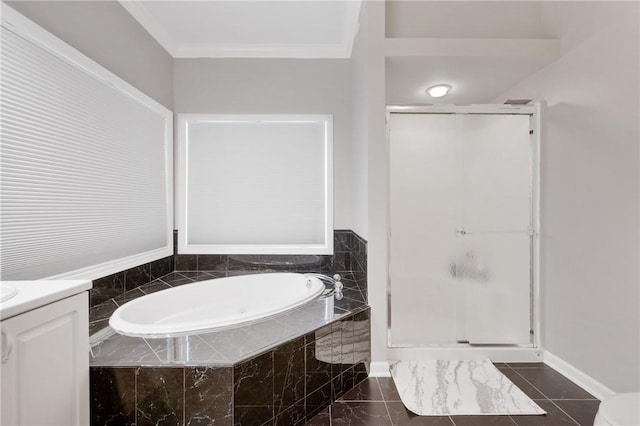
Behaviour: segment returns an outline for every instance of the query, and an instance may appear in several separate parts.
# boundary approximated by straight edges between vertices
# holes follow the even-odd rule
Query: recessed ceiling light
[[[452,88],[452,86],[447,84],[441,84],[433,86],[432,86],[427,89],[426,88],[426,93],[430,95],[432,97],[441,97],[446,95]]]

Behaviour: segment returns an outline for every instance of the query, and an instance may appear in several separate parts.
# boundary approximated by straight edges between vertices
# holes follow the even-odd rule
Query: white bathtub
[[[111,316],[108,324],[118,333],[130,336],[145,337],[166,337],[225,327],[256,320],[281,313],[302,305],[318,297],[325,289],[325,285],[317,278],[295,273],[265,273],[215,279],[193,283],[153,293],[133,300],[118,308]]]

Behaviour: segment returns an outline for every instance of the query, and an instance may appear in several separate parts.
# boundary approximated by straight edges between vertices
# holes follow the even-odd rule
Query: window
[[[3,4],[0,91],[1,89],[0,207],[1,279],[6,280],[22,280],[48,278],[76,278],[93,279],[161,258],[172,254],[172,113],[139,91]]]
[[[179,118],[178,201],[177,211],[179,234],[178,252],[194,254],[237,254],[241,253],[262,254],[330,254],[333,250],[332,118],[328,115],[196,115],[180,114]]]

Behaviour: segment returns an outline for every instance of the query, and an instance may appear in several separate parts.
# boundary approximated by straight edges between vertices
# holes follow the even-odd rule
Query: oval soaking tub
[[[138,337],[168,337],[225,327],[256,320],[281,313],[300,306],[314,299],[323,293],[325,286],[321,280],[315,277],[296,273],[263,273],[206,280],[149,294],[126,303],[114,312],[109,321],[110,327],[121,334]]]

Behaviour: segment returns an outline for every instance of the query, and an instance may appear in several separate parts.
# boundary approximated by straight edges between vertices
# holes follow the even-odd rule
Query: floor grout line
[[[555,406],[570,419],[575,423],[580,426],[580,423],[577,421],[565,411],[559,406],[552,401],[554,400],[548,400]]]
[[[374,379],[376,383],[381,396],[382,396],[382,400],[384,404],[386,410],[390,425],[393,426],[393,421],[391,417],[387,402],[381,388],[381,386],[377,377]]]
[[[513,369],[513,371],[517,374],[537,391],[542,395],[543,395],[546,400],[550,400],[550,398],[537,387],[523,376],[517,370]]]

